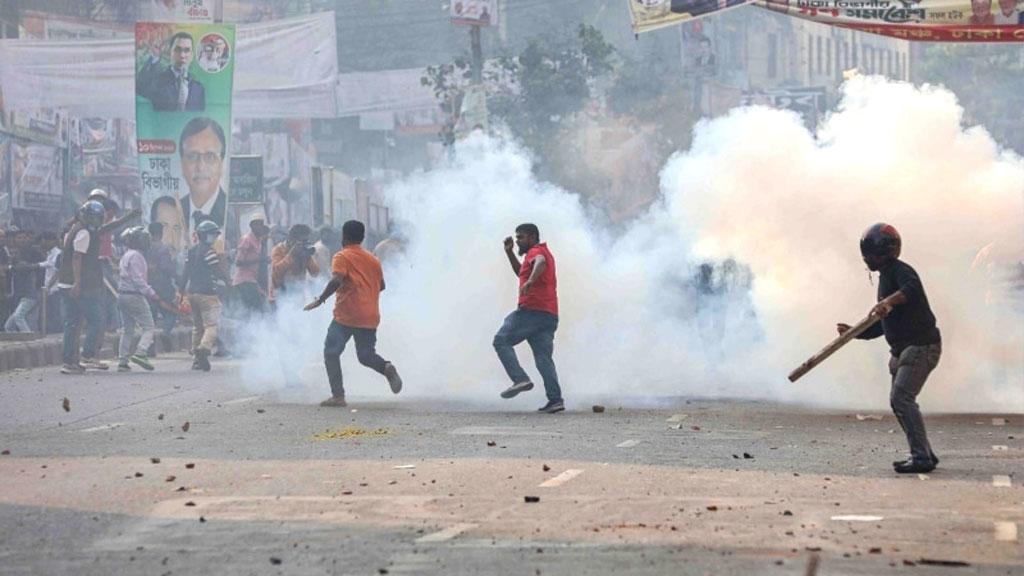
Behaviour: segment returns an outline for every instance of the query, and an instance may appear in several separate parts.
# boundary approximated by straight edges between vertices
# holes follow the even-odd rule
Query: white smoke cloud
[[[856,247],[862,230],[878,220],[894,224],[904,236],[904,258],[920,273],[944,335],[944,358],[920,398],[926,410],[1024,410],[1024,338],[1021,317],[993,304],[986,277],[1024,252],[1024,161],[999,148],[982,128],[962,128],[962,113],[951,92],[861,77],[846,85],[842,102],[813,135],[791,112],[749,107],[698,125],[691,149],[673,156],[661,173],[663,201],[616,238],[595,227],[576,195],[534,179],[528,155],[512,143],[476,136],[462,143],[449,166],[411,176],[388,189],[392,212],[407,243],[404,255],[387,261],[378,351],[398,366],[407,384],[403,395],[438,396],[521,410],[544,402],[538,391],[503,402],[496,395],[509,383],[491,347],[492,336],[516,301],[516,282],[500,245],[519,222],[537,223],[557,262],[561,313],[554,357],[567,402],[606,395],[637,404],[663,396],[720,396],[806,402],[838,407],[886,407],[888,402],[887,350],[883,341],[853,343],[795,385],[785,375],[833,337],[835,322],[859,320],[874,302],[874,292]],[[302,364],[304,396],[325,397],[328,389],[319,358],[328,315],[298,315],[297,304],[274,322],[283,338],[263,335],[252,381],[267,381],[269,351]],[[382,378],[359,365],[348,350],[342,363],[350,396],[390,394]],[[754,274],[752,289],[708,290],[694,282],[702,263],[732,258],[743,266],[717,266],[711,286],[743,286],[744,265]],[[528,346],[521,346],[520,361],[541,387]],[[980,248],[994,243],[990,259],[971,267]]]

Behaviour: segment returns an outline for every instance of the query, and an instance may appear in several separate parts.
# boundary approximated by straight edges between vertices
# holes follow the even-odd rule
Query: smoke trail
[[[963,128],[961,110],[949,91],[862,77],[847,84],[841,103],[813,135],[793,113],[750,107],[698,125],[691,149],[673,156],[661,174],[663,201],[616,238],[593,226],[577,196],[534,179],[528,156],[513,143],[476,136],[460,144],[456,159],[442,169],[416,174],[389,188],[390,205],[407,242],[404,253],[384,263],[388,289],[384,294],[378,350],[402,370],[408,395],[445,396],[519,409],[543,402],[538,393],[502,403],[496,395],[508,383],[491,347],[492,336],[516,300],[516,283],[500,245],[521,221],[537,223],[558,264],[561,315],[555,357],[568,401],[604,395],[634,399],[686,395],[766,398],[847,407],[885,407],[889,390],[884,342],[855,343],[794,386],[784,375],[833,337],[835,322],[859,320],[874,302],[874,290],[860,261],[856,244],[863,229],[877,220],[893,223],[904,235],[904,256],[921,274],[944,335],[944,357],[921,399],[930,410],[1024,409],[1024,339],[1020,318],[990,303],[986,272],[1020,260],[1024,245],[1024,161],[998,147],[982,128]],[[296,317],[298,304],[275,321],[278,331],[295,330],[255,348],[307,360],[305,386],[325,397],[327,388],[318,356],[328,318]],[[379,376],[359,366],[350,351],[343,358],[347,390],[354,395],[387,393]],[[528,346],[519,355],[528,372],[536,376]],[[987,245],[989,257],[979,267],[975,255]]]

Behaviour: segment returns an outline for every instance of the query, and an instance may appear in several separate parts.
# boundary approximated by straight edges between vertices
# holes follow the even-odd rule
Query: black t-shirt
[[[906,347],[941,343],[941,337],[919,276],[911,266],[899,260],[895,260],[893,264],[880,273],[878,292],[878,302],[900,290],[908,298],[904,304],[895,306],[887,317],[859,336],[860,339],[872,339],[884,335],[893,355],[898,357]]]
[[[217,295],[218,290],[225,284],[219,270],[219,256],[209,245],[197,244],[188,251],[182,287],[192,294]]]
[[[39,288],[41,287],[42,269],[37,266],[44,258],[35,248],[27,247],[18,252],[13,261],[14,266],[30,264],[35,267],[26,269],[17,269],[13,271],[13,297],[19,299],[25,297],[39,297]]]

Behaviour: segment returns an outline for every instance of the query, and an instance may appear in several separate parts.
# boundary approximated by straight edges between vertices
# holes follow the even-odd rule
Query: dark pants
[[[933,453],[927,437],[924,422],[916,399],[929,375],[938,364],[941,354],[941,343],[923,346],[910,346],[903,350],[898,357],[892,356],[889,363],[889,369],[892,376],[892,385],[890,399],[891,407],[906,436],[913,459],[926,461],[932,459]]]
[[[324,348],[324,361],[333,396],[345,396],[340,358],[349,339],[354,337],[355,341],[357,356],[360,363],[383,375],[388,362],[375,352],[376,338],[376,329],[349,327],[332,320],[327,333]]]
[[[236,297],[244,313],[244,318],[253,315],[261,315],[265,313],[266,309],[266,299],[260,291],[258,284],[249,282],[235,286]]]
[[[542,377],[548,401],[563,400],[553,357],[553,338],[558,325],[558,317],[552,314],[535,310],[518,309],[507,316],[493,340],[493,345],[502,364],[514,384],[531,380],[521,367],[513,347],[524,341],[528,342],[533,352],[536,366]]]
[[[72,298],[69,290],[61,289],[61,312],[64,327],[62,361],[66,364],[77,364],[80,358],[79,353],[80,335],[82,320],[86,321],[88,330],[86,338],[87,346],[90,341],[98,341],[101,325],[102,307],[99,294],[81,294],[78,299]]]

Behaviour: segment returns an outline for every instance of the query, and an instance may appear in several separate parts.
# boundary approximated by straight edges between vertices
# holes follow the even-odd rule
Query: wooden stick
[[[789,374],[788,379],[792,382],[794,382],[814,368],[853,339],[863,333],[881,319],[877,316],[869,315],[856,324],[802,364],[802,365]]]

